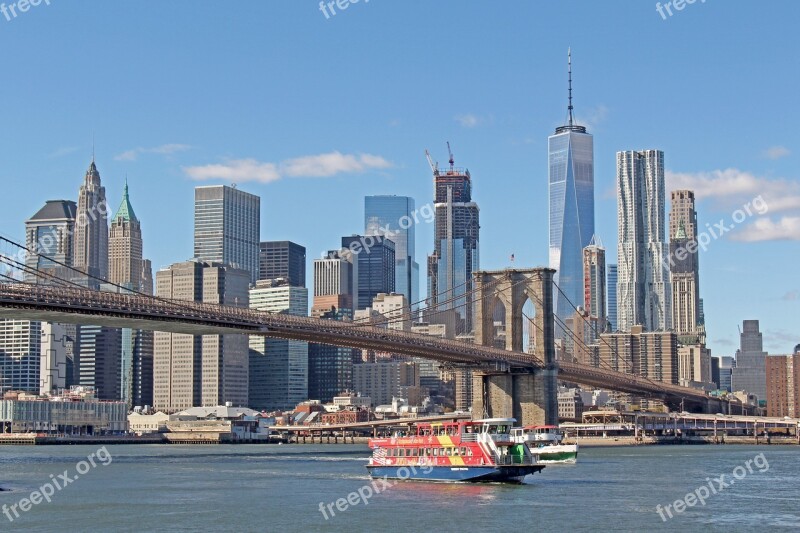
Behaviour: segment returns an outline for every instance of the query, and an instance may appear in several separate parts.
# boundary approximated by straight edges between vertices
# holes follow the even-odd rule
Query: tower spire
[[[572,92],[572,79],[571,56],[571,46],[568,49],[568,97],[569,105],[568,103],[569,123],[569,127],[573,126],[573,115]]]

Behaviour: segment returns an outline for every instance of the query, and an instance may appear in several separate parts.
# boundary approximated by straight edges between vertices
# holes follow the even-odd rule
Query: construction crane
[[[438,162],[434,162],[431,155],[427,149],[426,148],[425,153],[425,154],[431,169],[434,175],[438,175],[439,173]]]
[[[447,141],[447,145],[449,157],[450,171],[453,172],[454,170],[454,156],[451,149],[450,143],[451,142]]]

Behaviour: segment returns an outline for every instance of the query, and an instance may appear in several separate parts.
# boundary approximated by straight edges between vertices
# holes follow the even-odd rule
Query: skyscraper
[[[306,248],[300,245],[289,241],[269,241],[260,243],[259,266],[259,280],[266,280],[285,279],[291,287],[306,287]]]
[[[246,270],[250,273],[251,284],[258,280],[259,270],[260,221],[260,197],[240,190],[235,187],[222,186],[203,186],[195,188],[194,253],[196,259],[206,262],[218,263]]]
[[[309,383],[308,398],[325,402],[330,402],[336,396],[344,392],[353,390],[353,371],[355,359],[360,350],[336,346],[311,343],[309,347],[309,371],[308,375]],[[318,317],[322,319],[343,321],[352,319],[352,314],[338,309],[319,313]]]
[[[599,333],[605,331],[607,319],[606,310],[606,288],[607,284],[606,275],[606,268],[605,249],[597,238],[593,238],[590,244],[583,251],[584,293],[583,306],[589,315],[598,319],[600,329]]]
[[[335,308],[337,314],[342,313],[351,320],[354,312],[353,273],[353,265],[351,261],[355,257],[350,253],[346,259],[339,251],[329,251],[326,257],[314,260],[314,295],[312,311],[312,316],[319,317]]]
[[[31,283],[49,283],[47,275],[52,275],[59,279],[68,279],[72,276],[70,270],[62,265],[72,266],[74,251],[74,236],[77,207],[76,202],[65,200],[50,200],[32,217],[26,223],[26,247],[34,252],[26,255],[26,266],[30,269],[45,273],[40,277],[26,271],[25,281]]]
[[[135,213],[130,201],[128,185],[126,181],[120,206],[112,218],[109,234],[109,282],[135,292],[152,294],[152,286],[149,262],[143,260],[143,244],[141,224]],[[137,406],[152,405],[153,347],[153,331],[133,330],[125,327],[121,332],[120,399],[128,402],[130,407]],[[119,289],[112,286],[110,290]]]
[[[453,310],[456,318],[452,330],[457,335],[472,332],[472,300],[466,295],[473,290],[473,273],[479,270],[479,209],[477,204],[472,201],[472,188],[471,175],[467,169],[455,167],[451,156],[449,170],[440,170],[436,164],[433,169],[435,225],[434,230],[434,251],[428,258],[428,306],[435,312],[449,310]]]
[[[618,330],[617,324],[618,324],[617,312],[618,306],[617,298],[618,266],[615,264],[609,264],[607,271],[607,299],[608,319],[610,331],[614,332]]]
[[[85,175],[83,184],[79,187],[79,195],[77,205],[75,229],[73,266],[86,274],[89,278],[88,282],[90,286],[95,286],[99,283],[99,279],[106,279],[108,274],[108,205],[106,201],[105,189],[102,185],[100,176],[93,159]]]
[[[235,406],[245,406],[248,401],[248,336],[235,334],[195,336],[191,335],[156,332],[154,343],[154,407],[165,412],[174,412],[197,406],[217,406],[230,402]],[[227,266],[196,261],[189,261],[173,265],[156,273],[156,297],[241,307],[248,307],[250,272]]]
[[[573,122],[571,52],[568,56],[569,88],[568,121],[565,125],[557,128],[554,135],[548,137],[549,188],[549,266],[557,271],[553,281],[561,290],[555,289],[554,312],[564,322],[574,314],[575,308],[584,301],[583,249],[589,245],[594,234],[594,183],[593,136],[587,133],[586,128]],[[556,327],[557,334],[562,328]]]
[[[382,236],[363,236],[355,235],[342,238],[342,254],[346,257],[350,255],[352,259],[352,283],[354,299],[354,310],[361,310],[371,306],[374,298],[380,293],[395,293],[395,270],[396,266],[394,242]]]
[[[735,365],[731,373],[731,386],[733,392],[746,391],[757,396],[759,401],[767,401],[766,380],[766,364],[767,354],[763,349],[763,336],[759,329],[759,320],[745,320],[740,335],[740,348],[736,353]]]
[[[643,325],[647,331],[669,330],[671,326],[671,287],[669,281],[668,249],[665,239],[665,202],[664,153],[658,150],[617,152],[618,243],[618,254],[617,329],[624,332],[636,325]]]
[[[676,190],[671,192],[670,230],[670,270],[672,297],[672,326],[679,336],[692,336],[697,334],[700,323],[699,272],[699,255],[696,245],[689,246],[697,239],[697,214],[695,208],[695,196],[693,191],[685,190]]]
[[[18,320],[0,320],[0,395],[10,390],[27,392],[33,394],[50,394],[65,387],[67,370],[66,363],[67,339],[62,325],[58,324]]]
[[[58,324],[19,320],[0,320],[0,393],[10,390],[21,390],[32,393],[50,393],[67,386],[68,358],[72,356],[72,342],[74,335],[68,337],[64,332],[65,328]],[[58,284],[52,277],[59,279],[68,279],[72,276],[68,267],[73,263],[74,231],[77,207],[75,202],[64,200],[49,201],[25,223],[26,247],[33,252],[26,255],[25,263],[29,270],[25,273],[24,280],[29,283],[48,284]],[[44,275],[31,274],[31,270],[37,270]]]
[[[405,295],[409,303],[413,304],[419,302],[419,266],[415,259],[415,229],[417,222],[414,215],[419,216],[415,211],[415,203],[412,198],[403,196],[378,195],[365,197],[365,235],[381,235],[395,242],[395,257],[396,261],[395,276],[395,292]]]
[[[142,285],[141,281],[142,276],[143,246],[141,226],[140,222],[136,216],[130,201],[128,186],[126,180],[121,204],[112,218],[109,233],[109,274],[108,279],[110,283],[121,285],[136,291],[141,291]]]
[[[307,342],[282,339],[271,339],[261,336],[250,336],[249,347],[249,407],[268,411],[290,409],[308,398],[309,362],[309,347]],[[292,286],[285,281],[260,280],[250,291],[250,308],[271,313],[280,313],[298,316],[308,316],[308,289]]]

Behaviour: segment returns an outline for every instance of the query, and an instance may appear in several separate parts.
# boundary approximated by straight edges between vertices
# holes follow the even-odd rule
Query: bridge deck
[[[86,289],[0,283],[0,318],[17,319],[100,325],[195,335],[210,334],[249,334],[395,353],[479,368],[517,369],[534,371],[545,367],[541,360],[532,355],[411,333],[351,323],[262,312],[245,308],[172,300],[129,294],[102,292]],[[701,391],[613,371],[574,363],[560,362],[558,372],[562,380],[665,400],[704,402],[709,398]]]

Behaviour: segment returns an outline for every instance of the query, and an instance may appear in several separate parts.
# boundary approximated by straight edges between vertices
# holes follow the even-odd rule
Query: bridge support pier
[[[557,388],[557,371],[553,369],[545,369],[532,372],[509,372],[505,373],[473,372],[473,390],[477,393],[473,397],[473,412],[477,418],[516,418],[518,425],[554,425],[558,423]]]
[[[483,371],[473,371],[473,412],[475,417],[514,417],[519,425],[558,425],[557,380],[558,369],[555,354],[555,337],[553,299],[553,280],[554,270],[541,268],[523,270],[513,269],[489,272],[478,272],[473,275],[478,298],[474,318],[476,344],[491,346],[495,343],[494,311],[499,303],[505,310],[505,350],[517,352],[525,351],[523,330],[531,332],[529,352],[543,364],[543,368],[511,369],[505,372]],[[533,316],[526,317],[522,310],[529,300],[533,307]]]

